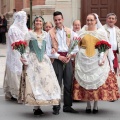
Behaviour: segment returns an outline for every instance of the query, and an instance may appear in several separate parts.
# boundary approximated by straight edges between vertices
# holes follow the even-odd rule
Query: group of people
[[[98,15],[94,13],[89,14],[86,19],[86,25],[81,28],[80,20],[75,20],[73,23],[73,28],[71,29],[64,26],[64,18],[61,12],[57,11],[53,13],[53,17],[55,28],[51,22],[44,22],[44,19],[40,16],[36,16],[33,22],[34,28],[33,30],[28,30],[26,26],[27,17],[25,11],[18,11],[16,15],[14,22],[10,27],[8,32],[7,49],[7,56],[5,76],[4,80],[4,84],[5,100],[16,100],[20,103],[23,103],[27,105],[33,105],[34,107],[33,111],[35,115],[40,115],[44,114],[40,107],[46,105],[53,105],[53,114],[58,115],[61,108],[61,92],[62,80],[64,85],[63,94],[63,112],[77,113],[77,111],[72,108],[72,101],[77,100],[86,101],[87,105],[85,111],[87,113],[91,113],[92,106],[91,105],[91,101],[94,101],[93,110],[94,114],[98,113],[98,100],[113,101],[119,99],[119,94],[117,81],[116,76],[116,70],[118,67],[116,55],[120,47],[118,43],[120,40],[116,33],[120,33],[120,29],[114,26],[117,19],[116,15],[112,13],[108,14],[106,19],[111,26],[106,25],[103,27],[99,20]],[[99,63],[99,54],[98,49],[95,48],[96,43],[102,40],[106,41],[112,45],[112,48],[106,50],[103,58],[101,63]],[[26,57],[22,57],[18,51],[12,49],[11,45],[15,42],[21,40],[26,41],[27,43],[26,52],[22,55]],[[72,50],[68,55],[68,51],[72,43],[75,38],[79,39],[79,43]],[[108,33],[104,31],[108,29]],[[65,68],[63,69],[64,64]]]

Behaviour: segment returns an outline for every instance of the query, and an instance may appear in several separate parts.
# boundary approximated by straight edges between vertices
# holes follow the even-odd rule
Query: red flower
[[[14,49],[19,51],[21,55],[25,52],[25,47],[27,46],[27,42],[22,40],[21,40],[17,42],[15,42],[11,45],[13,50],[14,50]]]
[[[97,48],[99,52],[104,52],[108,49],[112,47],[111,46],[107,41],[102,40],[98,42],[97,42],[95,46],[95,48]]]

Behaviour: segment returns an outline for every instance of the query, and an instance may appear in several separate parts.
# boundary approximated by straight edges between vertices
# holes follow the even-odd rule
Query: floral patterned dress
[[[27,51],[28,64],[27,68],[23,74],[24,78],[23,76],[22,82],[23,81],[21,85],[21,97],[20,99],[28,105],[40,106],[43,105],[59,105],[61,92],[60,91],[60,86],[59,86],[57,78],[54,71],[53,67],[49,58],[44,52],[43,56],[42,61],[39,61],[36,54],[33,52],[29,51],[28,53]],[[40,50],[43,42],[42,41],[46,39],[47,32],[46,34],[43,30],[41,35],[37,35],[34,31],[30,31],[28,35],[26,36],[26,40],[28,40],[28,44],[31,40],[37,40]]]

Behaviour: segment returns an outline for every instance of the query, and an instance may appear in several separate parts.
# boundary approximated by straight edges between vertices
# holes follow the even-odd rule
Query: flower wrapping
[[[111,45],[106,41],[102,40],[98,42],[97,42],[95,46],[95,48],[97,48],[99,52],[99,64],[101,64],[104,56],[105,51],[111,48]]]
[[[77,37],[72,39],[74,40],[72,41],[67,54],[68,55],[72,52],[75,47],[76,46],[77,46],[81,39],[82,38]],[[66,64],[65,62],[63,65],[63,70],[65,68]]]

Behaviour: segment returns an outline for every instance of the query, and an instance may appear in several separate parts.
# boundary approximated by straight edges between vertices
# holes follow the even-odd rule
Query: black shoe
[[[94,114],[98,113],[98,109],[93,109],[93,114]]]
[[[54,115],[58,115],[59,114],[60,106],[61,105],[57,105],[53,106],[53,113]]]
[[[113,101],[108,101],[111,102],[115,102],[115,100],[111,100]]]
[[[34,115],[43,115],[44,114],[41,109],[33,109]]]
[[[17,101],[17,99],[13,97],[11,97],[12,102],[13,101]]]
[[[79,112],[75,110],[71,107],[65,107],[67,108],[63,108],[63,112],[68,112],[73,113],[77,113]]]
[[[59,110],[57,109],[55,110],[53,110],[53,114],[56,115],[60,114],[59,113]]]
[[[86,107],[86,113],[91,113],[91,109],[87,109]]]
[[[73,102],[80,102],[80,100],[73,100]]]
[[[44,114],[42,110],[40,109],[38,109],[38,110],[41,116],[42,115]]]

